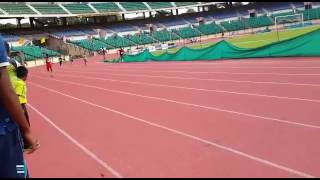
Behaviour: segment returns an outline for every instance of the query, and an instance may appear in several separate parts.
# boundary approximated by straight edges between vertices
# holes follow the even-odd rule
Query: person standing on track
[[[6,67],[9,65],[5,43],[0,35],[0,101],[0,178],[24,178],[28,177],[28,172],[24,158],[23,149],[23,140],[30,148],[29,154],[38,149],[40,145],[34,137],[29,125],[28,124],[26,118],[20,105],[17,97],[12,87]]]
[[[73,65],[73,60],[74,62],[73,57],[73,56],[68,57],[70,58],[71,65],[72,63]]]
[[[106,59],[106,52],[105,48],[102,48],[102,53],[104,58],[104,62]]]
[[[62,57],[59,57],[59,62],[60,68],[62,65],[63,61]]]
[[[123,48],[121,47],[119,51],[120,57],[120,62],[123,62],[123,57],[125,52]]]
[[[83,58],[83,60],[85,64],[86,67],[87,65],[87,55],[84,55]]]
[[[47,53],[46,57],[45,62],[46,60],[46,67],[47,71],[52,73],[53,72],[52,67],[52,63],[50,59],[49,60],[49,56]],[[52,77],[52,74],[51,75]]]

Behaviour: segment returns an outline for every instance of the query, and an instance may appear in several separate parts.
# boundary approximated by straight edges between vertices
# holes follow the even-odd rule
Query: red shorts
[[[46,63],[47,72],[48,71],[52,71],[52,67],[51,63]]]

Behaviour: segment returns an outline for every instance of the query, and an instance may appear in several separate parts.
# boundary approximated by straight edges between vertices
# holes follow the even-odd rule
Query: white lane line
[[[240,83],[262,84],[283,85],[300,86],[307,86],[316,87],[320,87],[320,84],[316,84],[298,83],[293,83],[281,82],[263,81],[252,81],[234,80],[217,79],[209,78],[211,79],[205,78],[190,78],[186,77],[170,76],[161,76],[149,75],[131,74],[122,74],[104,73],[91,72],[73,71],[64,71],[67,72],[71,72],[89,74],[94,74],[111,75],[116,76],[143,77],[159,78],[170,79],[192,80],[207,81],[225,82]]]
[[[81,102],[96,107],[115,113],[134,120],[159,128],[165,130],[169,131],[175,134],[181,135],[200,142],[211,145],[215,147],[232,153],[252,160],[273,167],[302,177],[313,178],[315,177],[313,176],[308,174],[297,170],[292,169],[288,167],[280,165],[264,159],[251,155],[235,149],[222,145],[218,144],[202,138],[177,130],[168,127],[144,120],[140,118],[121,112],[90,102],[70,95],[51,89],[38,84],[28,82],[32,85],[49,91]]]
[[[114,68],[110,69],[109,68],[105,68],[103,69],[98,69],[94,71],[85,71],[88,72],[97,72],[102,73],[108,71],[113,71],[117,72],[121,71],[126,72],[152,72],[158,73],[156,72],[163,73],[177,73],[196,74],[217,74],[236,75],[263,75],[282,76],[320,76],[320,74],[315,73],[313,74],[308,74],[290,73],[246,73],[228,72],[224,72],[206,71],[188,71],[164,70],[145,70],[143,71],[135,69],[118,69]],[[74,68],[71,70],[81,70],[83,69]]]
[[[85,85],[82,83],[78,83],[67,81],[52,79],[50,79],[38,77],[38,78],[43,79],[55,81],[85,87],[93,88],[114,93],[118,93],[128,95],[144,98],[153,99],[155,100],[168,102],[183,105],[212,110],[219,111],[221,112],[235,114],[244,116],[258,118],[266,120],[278,122],[291,125],[295,125],[310,128],[320,129],[320,126],[302,123],[295,122],[291,121],[283,120],[275,118],[262,116],[251,114],[245,113],[229,110],[213,107],[206,106],[195,104],[185,102],[177,101],[169,99],[156,97],[152,96],[147,96],[139,94],[132,93],[124,91],[114,90],[103,88],[96,86],[89,85]]]
[[[239,92],[229,91],[219,90],[209,89],[197,88],[181,86],[176,86],[164,84],[148,83],[139,82],[135,81],[126,81],[114,79],[101,78],[84,76],[78,75],[63,75],[59,74],[58,76],[67,77],[72,77],[86,79],[103,80],[101,81],[117,82],[121,83],[134,84],[147,86],[164,87],[181,89],[198,91],[211,92],[223,93],[241,95],[253,96],[269,98],[282,99],[290,100],[303,101],[307,102],[320,103],[320,100],[313,99],[309,99],[292,97],[278,96],[261,94],[249,93]],[[34,75],[32,75],[32,76],[40,78],[42,78],[42,77]]]
[[[175,68],[169,67],[165,67],[168,69],[174,69],[178,70],[189,69],[193,69],[197,68],[202,69],[320,69],[320,66],[279,66],[261,67],[244,67],[240,66],[230,67],[210,66],[207,65],[203,66],[192,67],[188,66],[179,66],[179,68],[173,67]],[[153,66],[149,67],[138,67],[134,66],[130,67],[131,66],[126,67],[122,67],[120,66],[116,68],[121,68],[142,69],[140,70],[147,69],[155,69]],[[158,69],[156,69],[156,70],[160,70]]]
[[[107,163],[101,159],[91,151],[86,148],[85,146],[80,143],[70,135],[54,123],[47,117],[40,112],[34,107],[29,103],[28,105],[31,109],[37,113],[48,123],[57,130],[64,136],[69,140],[75,145],[83,151],[83,152],[94,160],[108,171],[113,175],[118,178],[123,178],[120,174],[120,173],[115,170]]]

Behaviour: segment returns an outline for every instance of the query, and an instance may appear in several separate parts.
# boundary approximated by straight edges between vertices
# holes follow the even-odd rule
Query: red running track
[[[86,67],[82,61],[54,66],[54,77],[50,77],[43,66],[30,69],[28,84],[29,109],[33,128],[41,142],[41,149],[32,155],[28,155],[28,162],[32,177],[320,177],[320,141],[320,110],[320,61],[316,58],[279,59],[182,62],[104,64],[92,58]]]

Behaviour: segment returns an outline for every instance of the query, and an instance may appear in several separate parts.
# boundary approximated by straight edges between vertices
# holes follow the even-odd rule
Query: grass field
[[[278,41],[277,32],[266,32],[268,33],[264,33],[252,35],[244,35],[240,37],[230,39],[226,40],[236,46],[244,48],[254,48],[262,46]],[[320,24],[315,26],[309,26],[304,28],[292,29],[288,29],[283,31],[279,31],[279,38],[280,40],[284,40],[299,36],[306,33],[310,32],[316,29],[320,28]],[[216,42],[212,42],[212,43],[201,44],[197,44],[190,46],[189,47],[197,49],[198,48],[204,48],[212,45]],[[156,51],[151,54],[155,55],[160,55],[165,52],[167,51],[163,50],[161,51]],[[177,52],[180,48],[173,48],[168,50],[169,53],[173,53]]]

